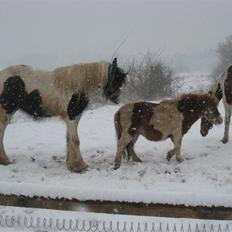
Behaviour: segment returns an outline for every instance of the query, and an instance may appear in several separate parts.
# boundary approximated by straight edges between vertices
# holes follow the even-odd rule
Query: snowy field
[[[150,232],[158,231],[161,232],[194,232],[198,231],[207,232],[230,232],[232,228],[232,221],[226,220],[222,221],[212,220],[186,219],[181,219],[154,217],[120,215],[106,214],[93,213],[75,212],[41,209],[10,207],[0,207],[0,231],[9,232],[21,232],[26,231],[41,232],[74,231],[85,231],[92,232],[96,231],[101,232],[111,232],[115,231],[120,232]]]
[[[8,127],[4,139],[5,147],[10,159],[14,159],[17,163],[7,166],[0,166],[0,194],[13,194],[29,196],[40,196],[56,198],[63,198],[85,200],[104,200],[134,202],[180,204],[196,206],[221,206],[232,207],[232,141],[225,145],[220,142],[223,134],[223,125],[214,127],[206,138],[201,137],[199,121],[195,124],[183,139],[182,154],[186,161],[179,163],[173,158],[169,163],[166,159],[166,154],[173,146],[169,140],[161,142],[150,142],[141,137],[135,146],[136,150],[143,163],[123,162],[121,168],[116,171],[112,170],[116,149],[116,142],[113,124],[113,116],[119,106],[108,105],[95,109],[86,111],[80,121],[79,130],[82,156],[89,166],[88,171],[82,174],[72,173],[67,170],[65,159],[65,124],[58,118],[48,119],[38,122],[32,120],[21,113],[17,113]],[[224,114],[222,104],[219,111]]]

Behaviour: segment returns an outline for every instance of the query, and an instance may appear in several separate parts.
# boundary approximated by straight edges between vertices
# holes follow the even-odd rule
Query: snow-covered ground
[[[174,76],[174,80],[172,84],[172,88],[173,88],[176,95],[183,93],[194,92],[207,92],[210,85],[213,79],[209,73],[178,73]]]
[[[121,232],[134,232],[138,231],[145,232],[152,232],[156,231],[163,232],[175,232],[179,231],[184,232],[192,232],[196,231],[211,232],[230,232],[232,228],[232,221],[224,220],[225,221],[190,219],[181,219],[153,217],[137,216],[119,215],[92,213],[62,211],[42,209],[7,207],[0,207],[0,231],[9,232],[21,232],[26,231],[41,232],[74,231],[93,231],[104,232],[108,231],[110,232],[114,231]]]
[[[65,124],[58,118],[47,119],[40,122],[35,122],[20,113],[16,114],[6,131],[4,141],[6,149],[10,159],[14,159],[17,163],[7,166],[0,166],[0,194],[13,194],[29,196],[40,196],[56,198],[63,198],[85,200],[104,200],[134,202],[159,203],[211,206],[221,206],[232,207],[232,141],[225,145],[220,142],[223,132],[223,125],[214,127],[206,138],[201,137],[199,121],[195,124],[183,139],[182,154],[186,160],[180,164],[174,159],[168,162],[166,156],[167,151],[173,147],[172,143],[168,140],[161,142],[150,142],[141,137],[136,145],[136,151],[144,163],[124,162],[119,170],[113,171],[113,165],[116,149],[116,142],[113,124],[113,116],[119,106],[106,105],[97,109],[89,110],[84,113],[79,126],[82,156],[89,165],[88,171],[82,174],[72,173],[66,169],[65,156],[66,151],[65,142]],[[224,114],[222,104],[219,110]]]

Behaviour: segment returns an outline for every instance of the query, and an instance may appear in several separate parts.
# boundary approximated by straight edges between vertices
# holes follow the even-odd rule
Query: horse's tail
[[[120,120],[120,111],[118,111],[115,113],[114,120],[114,124],[116,132],[117,139],[119,140],[121,136],[122,130],[122,126]]]
[[[70,101],[68,105],[67,112],[70,120],[73,120],[78,116],[84,111],[88,104],[89,100],[88,96],[83,92],[82,92],[78,94],[73,94]]]

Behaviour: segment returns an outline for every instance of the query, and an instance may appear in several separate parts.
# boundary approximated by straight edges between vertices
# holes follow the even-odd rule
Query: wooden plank
[[[232,208],[218,207],[189,207],[182,205],[155,204],[131,203],[122,202],[100,201],[85,201],[62,199],[49,199],[41,197],[34,197],[32,198],[24,196],[6,195],[0,194],[0,205],[10,206],[38,208],[42,208],[60,210],[82,211],[99,213],[122,214],[130,215],[151,216],[165,217],[184,218],[213,219],[218,220],[232,220]]]

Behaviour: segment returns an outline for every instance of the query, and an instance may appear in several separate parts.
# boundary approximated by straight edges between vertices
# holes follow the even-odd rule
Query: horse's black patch
[[[0,97],[0,100],[3,107],[6,111],[7,114],[11,114],[20,109],[27,113],[27,114],[31,115],[35,118],[41,117],[45,115],[44,111],[42,107],[42,99],[38,90],[34,90],[29,94],[28,95],[25,88],[25,84],[24,82],[20,76],[11,76],[13,77],[9,77],[4,83],[4,86],[3,91]]]
[[[75,119],[78,115],[82,113],[87,106],[89,101],[89,99],[83,92],[79,94],[73,94],[70,101],[69,102],[67,109],[67,113],[69,117],[70,120],[75,120]]]
[[[26,96],[24,100],[20,106],[20,110],[21,109],[28,114],[32,115],[35,118],[41,117],[45,116],[45,114],[44,110],[42,106],[42,99],[38,90],[33,90],[31,93]]]
[[[10,114],[18,110],[20,105],[22,104],[26,96],[25,86],[24,82],[21,78],[20,76],[11,76],[13,77],[9,77],[4,83],[4,86],[3,91],[1,95],[1,103],[7,114]]]

